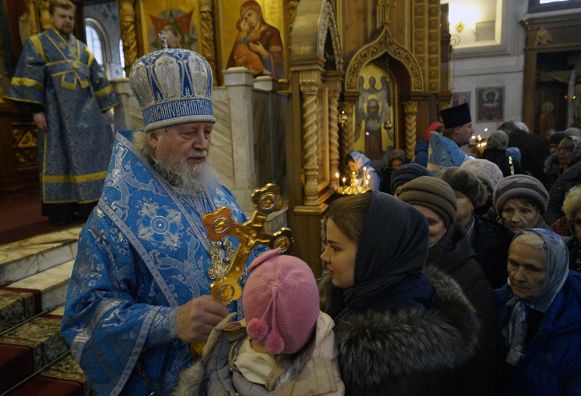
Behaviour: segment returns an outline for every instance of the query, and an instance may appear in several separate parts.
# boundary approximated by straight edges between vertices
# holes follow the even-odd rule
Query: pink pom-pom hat
[[[317,285],[313,274],[308,265],[297,257],[280,254],[279,249],[267,251],[255,259],[249,267],[250,274],[243,290],[243,305],[249,338],[258,341],[270,354],[293,354],[299,351],[309,340],[314,332],[319,314],[319,295]]]

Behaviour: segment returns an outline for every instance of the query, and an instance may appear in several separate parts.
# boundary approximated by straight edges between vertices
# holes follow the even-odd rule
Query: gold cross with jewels
[[[212,283],[210,288],[212,296],[218,301],[227,304],[240,298],[242,292],[239,281],[244,272],[245,264],[252,249],[260,244],[266,245],[272,248],[279,248],[282,254],[288,252],[292,243],[292,231],[286,227],[273,234],[267,233],[263,228],[268,215],[281,208],[280,188],[274,184],[270,183],[262,188],[255,191],[251,197],[254,204],[255,210],[250,220],[242,224],[237,223],[233,220],[231,209],[222,207],[215,211],[204,216],[203,221],[208,233],[210,240],[217,241],[229,235],[236,237],[239,241],[239,246],[227,273],[225,277]]]
[[[290,229],[285,227],[273,234],[267,233],[263,228],[268,215],[280,209],[281,205],[280,188],[274,184],[270,183],[252,193],[251,198],[255,206],[255,210],[250,220],[242,224],[237,223],[233,220],[232,211],[228,208],[222,207],[211,213],[204,215],[203,222],[207,230],[210,240],[217,241],[229,235],[236,237],[239,241],[239,246],[227,272],[224,277],[211,283],[210,290],[214,299],[226,305],[233,301],[237,300],[241,297],[242,291],[239,282],[244,272],[246,262],[252,249],[259,244],[267,245],[272,248],[279,248],[282,254],[289,251],[292,243],[292,234]],[[201,356],[205,342],[190,345],[193,355]]]

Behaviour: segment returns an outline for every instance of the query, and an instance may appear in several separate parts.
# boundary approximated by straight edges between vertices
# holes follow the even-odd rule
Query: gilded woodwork
[[[551,33],[545,27],[541,26],[536,32],[535,39],[533,46],[533,47],[537,48],[541,47],[545,47],[549,45],[554,43],[554,40]]]
[[[417,137],[417,124],[418,102],[414,101],[408,101],[404,102],[403,101],[405,120],[405,150],[407,155],[411,158],[413,158],[415,150],[415,146]]]
[[[412,24],[413,28],[412,41],[412,51],[421,67],[422,67],[424,76],[426,76],[425,69],[427,62],[428,31],[427,25],[428,25],[428,0],[416,0],[413,4],[413,9]]]
[[[440,0],[420,0],[413,3],[413,41],[412,50],[420,64],[424,70],[424,78],[427,83],[426,90],[433,92],[439,92],[440,88],[440,63],[441,50],[440,33]]]
[[[203,0],[200,8],[201,28],[201,40],[199,44],[200,53],[207,59],[211,67],[215,72],[213,74],[215,79],[218,70],[216,62],[215,36],[213,19],[214,21],[213,0]]]
[[[344,126],[343,146],[341,151],[344,158],[352,151],[355,139],[354,138],[354,122],[351,121],[354,115],[355,101],[346,101],[344,104],[344,110],[347,117],[347,121]]]
[[[299,0],[290,0],[289,3],[289,30],[293,31],[292,30],[295,18],[296,18],[296,13]]]
[[[390,6],[395,9],[396,5],[396,2],[392,0],[377,0],[376,7],[376,19],[375,28],[378,29],[385,25],[389,25],[390,13]]]
[[[299,14],[301,18],[295,17],[293,29],[291,52],[291,70],[304,65],[316,65],[323,66],[325,63],[325,44],[328,33],[330,37],[333,50],[334,58],[336,64],[335,69],[339,72],[343,72],[343,60],[333,6],[328,0],[303,0],[298,3],[297,10],[297,17]]]
[[[125,62],[125,69],[128,76],[134,62],[136,61],[138,57],[136,26],[136,15],[134,7],[133,0],[119,0],[119,12]]]
[[[329,146],[328,113],[328,89],[323,83],[317,97],[317,148],[317,156],[318,172],[317,179],[319,192],[327,186],[329,182]]]
[[[451,106],[451,93],[444,95],[437,98],[438,111],[447,108]]]
[[[386,53],[391,57],[401,62],[409,73],[412,92],[420,92],[424,91],[424,80],[422,70],[419,63],[413,53],[393,40],[390,32],[387,26],[384,26],[381,32],[375,39],[364,46],[357,51],[352,58],[347,68],[345,75],[345,92],[358,92],[358,79],[361,69],[368,63]]]
[[[42,30],[46,30],[52,26],[51,24],[49,10],[50,1],[48,0],[41,0],[40,5],[41,10],[40,17],[41,24]]]
[[[37,12],[37,9],[40,9],[38,2],[38,0],[26,0],[26,6],[28,18],[29,28],[28,34],[31,35],[36,34],[41,32],[40,17]],[[29,37],[20,37],[23,40]]]
[[[329,127],[329,158],[331,185],[336,188],[340,184],[337,175],[339,168],[339,143],[338,110],[338,102],[341,86],[340,78],[332,78],[327,83],[329,91],[328,99],[329,105],[329,115],[328,119]]]
[[[441,64],[440,60],[441,52],[440,29],[440,0],[429,0],[428,9],[428,32],[427,55],[427,65],[428,85],[426,88],[431,92],[440,92],[441,76]]]
[[[302,115],[297,120],[300,125],[293,137],[287,137],[287,175],[296,175],[302,179],[300,187],[289,187],[289,222],[294,229],[299,256],[309,263],[315,274],[320,274],[321,270],[320,262],[322,218],[327,208],[327,202],[334,193],[330,172],[338,161],[338,144],[337,111],[341,77],[343,73],[343,61],[333,6],[331,0],[300,0],[296,6],[296,14],[292,23],[290,57],[291,74],[290,81],[293,88],[293,113]]]
[[[300,89],[302,96],[302,125],[304,140],[303,150],[305,183],[304,189],[305,195],[304,204],[307,206],[318,206],[318,179],[319,173],[317,140],[319,103],[318,98],[321,82],[321,74],[319,70],[300,71],[299,80]]]

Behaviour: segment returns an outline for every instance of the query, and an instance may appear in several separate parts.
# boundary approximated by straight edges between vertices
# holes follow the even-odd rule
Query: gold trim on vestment
[[[11,80],[11,85],[23,87],[28,87],[37,89],[41,91],[44,91],[44,84],[36,80],[30,78],[20,77],[13,77]]]
[[[46,37],[53,45],[60,54],[64,61],[55,61],[50,64],[54,64],[62,62],[66,62],[73,65],[73,71],[68,71],[56,73],[51,76],[52,77],[60,75],[62,73],[68,74],[69,73],[73,73],[75,78],[72,83],[66,82],[65,79],[65,75],[62,76],[61,81],[61,88],[69,90],[76,90],[77,83],[77,79],[81,88],[86,88],[90,86],[88,79],[82,80],[79,75],[78,71],[75,67],[76,63],[85,65],[85,63],[81,61],[80,56],[80,44],[79,40],[75,38],[76,42],[76,54],[74,54],[74,48],[71,48],[68,41],[61,36],[58,31],[54,31],[57,35],[67,46],[71,52],[75,59],[69,59],[64,53],[56,42],[48,34]]]
[[[14,101],[29,103],[38,104],[42,106],[44,106],[45,105],[41,102],[36,100],[19,98],[14,97],[10,96],[4,96],[1,98],[8,99]]]
[[[90,50],[86,46],[85,50],[87,54],[89,59],[88,60],[88,67],[90,68],[94,60],[94,57]]]
[[[95,181],[100,180],[105,178],[107,174],[107,170],[102,172],[100,172],[89,174],[75,176],[73,175],[54,176],[48,175],[43,175],[42,178],[43,183],[82,183]]]
[[[33,46],[35,50],[42,60],[45,62],[48,60],[45,54],[43,46],[41,41],[39,35],[35,35],[30,38],[30,39]]]
[[[99,90],[95,91],[95,95],[98,97],[106,96],[107,95],[112,93],[113,91],[112,87],[111,85],[107,85],[107,86]]]

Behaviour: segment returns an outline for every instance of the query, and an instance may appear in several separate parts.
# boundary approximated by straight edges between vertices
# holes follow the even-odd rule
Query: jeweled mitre
[[[160,128],[183,123],[199,121],[216,122],[213,113],[211,97],[212,91],[212,70],[205,58],[193,51],[184,49],[162,49],[147,54],[138,59],[132,66],[129,79],[131,87],[142,109],[145,127],[145,132]]]

